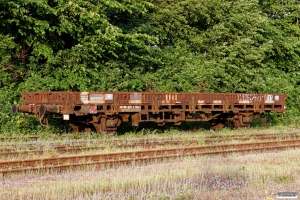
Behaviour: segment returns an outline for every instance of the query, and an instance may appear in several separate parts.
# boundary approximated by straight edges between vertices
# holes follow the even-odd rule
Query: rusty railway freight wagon
[[[24,92],[22,95],[23,105],[13,105],[13,113],[20,112],[34,114],[42,124],[48,124],[48,116],[53,115],[60,116],[63,120],[67,120],[73,131],[78,132],[82,131],[89,132],[95,130],[99,133],[114,133],[122,122],[132,121],[132,126],[138,126],[140,122],[155,122],[162,126],[167,122],[175,123],[173,125],[180,125],[183,121],[187,122],[208,121],[214,129],[220,129],[224,127],[226,121],[231,121],[236,128],[249,127],[253,117],[270,112],[284,113],[286,108],[285,104],[286,94],[256,94],[234,93],[169,93],[129,92]]]

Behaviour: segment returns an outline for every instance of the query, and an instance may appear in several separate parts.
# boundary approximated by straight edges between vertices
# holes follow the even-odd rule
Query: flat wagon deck
[[[140,122],[155,122],[159,125],[163,125],[168,122],[174,123],[174,125],[179,125],[184,121],[209,121],[214,129],[219,129],[224,127],[226,121],[231,121],[236,128],[249,127],[253,116],[263,115],[262,119],[265,119],[264,114],[270,112],[284,113],[286,108],[285,104],[286,94],[257,94],[235,93],[175,93],[163,92],[159,93],[147,92],[22,92],[23,105],[13,105],[13,113],[20,112],[34,114],[43,125],[48,123],[47,117],[55,114],[61,116],[63,120],[67,120],[73,130],[77,132],[82,131],[88,132],[95,130],[100,133],[114,133],[122,122],[132,121],[132,126],[138,126]]]

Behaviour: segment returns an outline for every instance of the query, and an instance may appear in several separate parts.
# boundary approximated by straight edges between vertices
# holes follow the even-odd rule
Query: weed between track
[[[73,169],[66,170],[62,173],[56,171],[46,170],[41,173],[28,172],[14,175],[1,181],[0,192],[1,198],[18,199],[275,199],[276,192],[281,191],[288,191],[299,192],[300,184],[298,172],[300,171],[299,162],[300,155],[298,150],[290,150],[278,153],[257,154],[248,154],[243,156],[240,154],[233,154],[225,158],[218,156],[207,156],[196,158],[186,158],[172,161],[158,161],[146,166],[140,166],[133,163],[131,166],[97,170],[94,166],[85,167],[83,172]],[[260,130],[242,130],[239,134],[251,135],[256,131],[258,133],[278,133],[278,139],[282,138],[286,133],[300,133],[300,129],[279,127],[270,131],[266,129]],[[197,143],[201,145],[206,143],[201,137],[210,133],[189,133],[182,135],[176,133],[173,135],[156,135],[152,138],[171,138],[178,137],[185,141],[196,136]],[[122,139],[124,140],[142,138],[139,136],[124,136],[120,138],[116,137],[102,138],[103,140],[108,141],[115,139]],[[213,135],[229,135],[235,133],[226,129],[224,132],[213,133]],[[52,142],[58,142],[56,143],[75,141],[73,138],[64,139],[60,138]],[[39,144],[48,144],[41,139]],[[151,138],[148,134],[143,138]],[[9,143],[9,141],[2,143],[4,145]],[[24,144],[27,143],[23,141],[18,144]],[[113,151],[109,147],[107,151]],[[47,137],[46,141],[51,140]],[[239,141],[231,141],[234,143]]]
[[[262,154],[259,155],[251,154],[243,156],[238,155],[225,158],[218,156],[211,158],[207,156],[195,159],[187,158],[180,161],[158,163],[145,166],[138,166],[120,167],[116,169],[96,170],[92,167],[88,169],[88,172],[75,172],[71,170],[63,173],[45,174],[42,176],[37,176],[29,173],[27,178],[19,178],[16,176],[2,184],[1,189],[1,195],[5,194],[17,199],[108,199],[178,199],[179,197],[185,199],[260,199],[275,198],[274,193],[281,191],[293,191],[300,186],[299,176],[296,172],[300,170],[299,163],[299,159],[300,155],[299,151],[291,150],[286,152]],[[289,163],[284,162],[288,159]]]

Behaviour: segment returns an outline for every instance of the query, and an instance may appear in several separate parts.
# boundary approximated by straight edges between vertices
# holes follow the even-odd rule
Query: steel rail
[[[225,156],[226,155],[232,153],[243,153],[248,152],[252,153],[259,152],[264,152],[268,150],[285,150],[293,148],[299,148],[300,144],[295,144],[297,145],[284,145],[276,146],[260,147],[241,149],[235,149],[218,151],[218,150],[214,151],[204,152],[191,153],[183,155],[167,155],[147,157],[137,158],[128,158],[116,160],[99,161],[95,161],[82,163],[75,163],[58,165],[44,166],[40,167],[22,168],[4,170],[0,170],[0,173],[5,174],[16,172],[20,172],[35,171],[44,170],[61,169],[59,170],[68,169],[74,167],[78,167],[82,166],[84,167],[92,165],[101,165],[97,167],[106,166],[118,166],[118,164],[138,163],[142,162],[143,163],[146,161],[156,161],[163,160],[171,158],[186,157],[190,156],[213,155],[219,155],[221,154]]]
[[[0,162],[0,173],[19,172],[23,171],[45,169],[64,168],[64,166],[72,167],[73,166],[81,166],[94,164],[94,165],[107,163],[108,164],[123,162],[144,160],[150,159],[150,160],[163,158],[174,157],[197,155],[224,154],[235,152],[244,152],[262,150],[276,150],[290,148],[295,148],[300,147],[300,140],[283,140],[281,141],[274,141],[247,143],[234,144],[216,145],[196,147],[189,147],[154,150],[138,151],[124,152],[110,153],[90,155],[74,156],[51,158],[32,159],[26,160],[12,161]]]
[[[28,149],[22,150],[0,150],[0,158],[14,157],[30,155],[42,155],[46,153],[57,153],[61,154],[68,153],[78,153],[86,151],[101,150],[102,150],[113,147],[111,145],[89,146],[74,145],[72,146],[56,146],[45,148],[34,149],[26,150]],[[197,141],[193,140],[189,140],[187,141],[171,141],[159,142],[143,143],[139,143],[120,145],[113,145],[114,148],[119,149],[137,148],[152,149],[154,148],[174,145],[188,146],[195,145],[203,145]],[[203,140],[204,144],[209,144],[217,142],[224,142],[228,140],[218,139],[216,140]],[[234,138],[235,140],[244,141],[249,140],[252,138]],[[275,137],[267,137],[263,138],[259,138],[260,140],[275,139],[277,138]]]
[[[78,145],[80,146],[70,146],[72,147],[66,146],[57,146],[50,148],[38,150],[22,150],[18,151],[12,150],[14,151],[2,151],[2,153],[0,149],[0,158],[2,157],[6,157],[6,159],[9,155],[11,157],[15,157],[23,155],[42,155],[45,153],[53,152],[62,154],[67,153],[79,153],[85,151],[99,150],[103,150],[109,148],[113,146],[103,146],[105,145],[97,146],[82,146]],[[174,145],[180,145],[187,146],[192,144],[196,145],[198,141],[167,141],[163,143],[161,142],[141,143],[128,144],[122,145],[114,145],[113,147],[121,149],[134,148],[141,147],[139,148],[149,149],[163,146]]]
[[[221,151],[216,151],[196,153],[192,153],[184,155],[169,155],[149,157],[129,159],[125,159],[106,161],[89,162],[83,163],[76,163],[59,165],[47,166],[27,168],[21,168],[5,170],[1,170],[0,173],[2,173],[3,181],[7,174],[15,173],[19,173],[31,171],[38,171],[42,172],[44,169],[49,171],[53,170],[58,171],[75,168],[81,167],[96,166],[97,169],[103,167],[116,167],[120,165],[131,164],[145,164],[149,162],[158,161],[163,161],[169,159],[174,159],[180,157],[196,156],[207,155],[216,155],[220,154],[225,155],[232,153],[244,153],[248,152],[252,153],[257,152],[265,152],[269,150],[284,150],[294,148],[299,148],[300,146],[299,144],[297,145],[286,145],[265,147],[261,147],[244,149],[240,149]]]
[[[41,138],[38,136],[28,136],[26,137],[2,137],[1,136],[0,141],[4,142],[5,141],[13,141],[20,140],[25,141],[23,140],[28,141],[35,141]]]
[[[300,138],[300,133],[299,135],[294,133],[291,133],[282,135],[276,134],[261,134],[241,135],[243,134],[237,135],[218,135],[210,136],[192,137],[186,138],[188,139],[178,137],[170,138],[157,138],[135,139],[130,139],[102,140],[92,140],[88,141],[84,140],[85,141],[79,140],[80,141],[75,140],[61,144],[60,142],[57,144],[73,146],[86,145],[102,145],[100,144],[108,145],[106,144],[113,145],[119,145],[138,144],[136,145],[155,143],[161,142],[182,141],[186,142],[203,140],[204,142],[208,142],[212,141],[212,142],[232,139],[236,140],[259,139],[263,139],[286,138],[290,137],[295,138]],[[46,145],[54,148],[58,145],[53,142],[48,142],[45,144],[29,143],[21,144],[21,145],[13,143],[14,144],[0,144],[0,150],[10,149],[14,149],[19,147],[31,149],[37,148],[40,149]]]
[[[52,146],[45,148],[38,146],[38,149],[35,149],[32,147],[29,149],[17,151],[15,149],[11,150],[4,149],[0,150],[0,157],[6,157],[11,156],[15,157],[23,155],[41,155],[45,153],[53,152],[62,154],[65,153],[77,153],[85,151],[96,150],[101,150],[105,149],[109,146],[109,147],[113,146],[114,148],[118,148],[122,149],[138,147],[147,148],[147,149],[154,148],[159,146],[176,145],[180,145],[184,146],[195,145],[199,144],[200,141],[194,140],[175,140],[153,141],[148,141],[146,140],[142,142],[140,141],[136,142],[130,141],[132,142],[124,142],[124,144],[118,144],[120,143],[112,144],[106,144],[106,146],[101,143],[99,147],[96,142],[96,146],[78,145],[74,145],[70,146],[68,145],[56,146]],[[232,140],[247,141],[245,140],[255,139],[266,140],[279,138],[270,134],[270,136],[262,135],[258,137],[251,138],[247,137],[219,138],[213,139],[206,139],[202,141],[206,144],[217,142],[223,142],[231,139]],[[292,135],[293,140],[300,137],[299,136]],[[286,135],[285,137],[279,137],[282,139],[287,138],[292,139]]]
[[[4,137],[0,137],[0,141],[4,142],[4,141],[8,142],[6,141],[36,141],[40,139],[44,139],[39,136],[35,135],[30,135],[32,136],[28,136],[10,137],[12,136]],[[286,133],[272,133],[270,134],[246,134],[248,135],[242,134],[222,135],[212,135],[214,136],[206,135],[201,135],[202,137],[209,138],[229,137],[242,137],[253,136],[274,135],[274,136],[282,134],[288,134]],[[67,138],[70,136],[72,136],[72,134],[67,134],[69,135],[64,135],[59,138]],[[197,132],[197,130],[191,130],[187,132]],[[182,139],[182,137],[174,137],[174,139]],[[300,133],[288,133],[289,135],[293,134],[296,135]],[[120,141],[120,139],[116,139],[114,140],[109,140],[112,141]],[[145,140],[143,139],[136,139],[139,140]],[[199,138],[197,135],[195,138]],[[193,137],[192,135],[191,137]]]

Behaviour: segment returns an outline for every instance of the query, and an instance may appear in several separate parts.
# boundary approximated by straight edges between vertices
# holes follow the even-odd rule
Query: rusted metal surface
[[[130,139],[97,140],[85,140],[77,139],[69,140],[66,142],[61,141],[55,142],[44,141],[20,143],[12,142],[14,143],[8,143],[0,144],[0,152],[7,153],[14,151],[24,150],[33,151],[37,151],[45,149],[48,150],[54,150],[67,149],[65,150],[76,148],[82,148],[86,147],[88,148],[99,147],[100,149],[104,146],[113,147],[132,147],[136,146],[145,147],[153,145],[159,145],[180,144],[184,146],[191,144],[207,144],[217,142],[221,142],[237,140],[243,140],[241,141],[256,139],[260,140],[283,139],[299,139],[300,135],[297,133],[274,133],[270,134],[253,134],[245,135],[241,134],[225,135],[208,135],[190,136],[187,138],[176,137],[166,138],[152,138]],[[0,138],[4,141],[8,141],[15,138],[8,137],[6,138]]]
[[[106,147],[125,148],[139,147],[146,148],[154,148],[158,146],[179,145],[181,146],[196,145],[201,141],[201,145],[213,143],[218,142],[223,142],[235,140],[236,141],[242,141],[256,139],[262,140],[279,139],[299,139],[299,134],[293,133],[281,134],[277,133],[275,134],[262,134],[240,135],[222,135],[190,137],[186,139],[174,137],[170,138],[158,138],[136,139],[125,139],[103,140],[76,140],[68,141],[67,143],[63,142],[54,143],[50,142],[45,143],[35,142],[29,142],[17,144],[16,143],[6,144],[8,143],[2,144],[0,146],[1,155],[6,155],[1,157],[6,157],[9,155],[25,155],[29,153],[33,155],[38,155],[43,153],[44,151],[48,153],[50,152],[63,153],[65,152],[72,153],[98,149],[102,149]],[[7,137],[9,138],[1,138],[7,141],[14,138]],[[27,139],[28,137],[24,138]]]
[[[58,145],[48,143],[44,146],[39,145],[35,146],[32,144],[25,146],[18,147],[18,145],[8,146],[1,146],[0,153],[0,158],[14,157],[23,156],[28,158],[28,155],[34,156],[52,153],[60,154],[69,153],[80,153],[90,151],[107,149],[113,147],[117,149],[139,148],[148,149],[152,149],[162,147],[173,146],[181,146],[181,147],[194,145],[199,145],[226,142],[231,141],[244,141],[256,139],[260,140],[293,139],[299,139],[300,137],[299,135],[287,134],[281,137],[277,134],[257,134],[255,135],[250,135],[246,137],[243,135],[214,136],[209,136],[201,138],[198,138],[183,140],[173,138],[171,139],[149,139],[124,141],[124,140],[103,141],[81,142],[71,145],[70,144]],[[200,144],[199,143],[200,139],[201,140]]]
[[[52,169],[63,169],[77,166],[100,165],[114,165],[122,163],[130,163],[134,162],[137,163],[141,161],[150,161],[177,157],[190,156],[202,155],[225,154],[236,152],[253,152],[271,150],[284,150],[290,148],[300,148],[300,140],[283,140],[281,141],[255,142],[249,143],[231,144],[194,147],[187,147],[167,149],[151,150],[140,151],[124,152],[110,153],[91,155],[76,156],[60,157],[50,158],[34,159],[0,162],[0,173],[4,174],[14,172],[21,172],[33,170]]]
[[[39,137],[41,136],[27,136],[23,137],[2,137],[1,136],[0,141],[4,142],[3,141],[7,142],[10,141],[35,141],[41,138]]]
[[[161,125],[170,122],[179,125],[184,121],[192,122],[195,121],[210,121],[213,128],[220,129],[224,127],[226,121],[230,121],[237,128],[249,127],[252,120],[253,116],[261,115],[263,120],[264,114],[270,112],[284,113],[286,107],[285,102],[286,98],[286,94],[270,94],[218,93],[155,93],[143,92],[139,93],[133,92],[24,92],[22,95],[23,105],[13,105],[13,113],[20,112],[34,114],[43,125],[47,124],[46,118],[50,115],[60,115],[63,120],[67,120],[73,130],[77,132],[82,131],[88,132],[95,130],[100,133],[114,133],[119,125],[124,121],[131,121],[133,126],[137,126],[142,122],[155,122]]]

